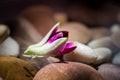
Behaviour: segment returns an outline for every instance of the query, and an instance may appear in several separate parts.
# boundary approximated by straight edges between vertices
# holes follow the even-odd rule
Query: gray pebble
[[[98,71],[102,76],[104,79],[105,80],[120,80],[120,68],[118,66],[111,64],[105,63],[107,64],[103,64],[98,67]]]
[[[0,80],[4,80],[1,78],[0,76]]]
[[[112,59],[112,63],[120,66],[120,52],[115,55],[114,56]]]

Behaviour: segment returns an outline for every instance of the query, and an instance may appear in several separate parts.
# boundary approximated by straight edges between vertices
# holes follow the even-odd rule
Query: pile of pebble
[[[28,62],[21,59],[17,58],[19,55],[19,49],[20,49],[19,45],[15,39],[13,39],[10,35],[10,31],[8,27],[9,26],[4,25],[0,25],[0,80],[32,80],[32,79],[34,76],[36,72],[36,69],[33,68],[32,65],[31,66]]]
[[[73,41],[77,47],[73,52],[64,55],[64,59],[65,63],[61,63],[57,62],[60,60],[53,58],[49,57],[50,59],[45,58],[39,59],[39,58],[23,60],[20,56],[19,58],[20,51],[19,51],[21,47],[18,46],[21,45],[17,43],[17,41],[10,36],[10,32],[9,28],[5,25],[0,25],[0,79],[7,80],[120,80],[120,75],[119,77],[120,71],[120,59],[119,61],[120,55],[120,26],[118,25],[114,25],[109,29],[105,27],[88,28],[87,26],[79,22],[67,22],[66,20],[67,16],[63,14],[53,15],[53,14],[49,8],[50,7],[40,6],[42,7],[36,6],[38,7],[29,8],[18,16],[27,20],[35,27],[42,36],[44,36],[52,26],[51,25],[57,21],[55,20],[62,20],[62,21],[61,28],[60,26],[58,30],[64,30],[69,32],[69,36],[68,41]],[[41,65],[42,63],[42,67],[41,69]],[[62,16],[62,19],[61,18],[60,16]],[[60,15],[59,16],[59,17],[56,16]]]

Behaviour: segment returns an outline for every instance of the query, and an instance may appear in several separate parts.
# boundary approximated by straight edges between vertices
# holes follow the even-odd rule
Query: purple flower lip
[[[53,31],[49,38],[47,42],[51,43],[58,39],[66,37],[68,37],[68,32],[66,31],[61,31],[57,32],[57,26]]]
[[[77,46],[72,42],[67,42],[59,48],[57,55],[57,57],[63,56],[65,54],[72,52]]]

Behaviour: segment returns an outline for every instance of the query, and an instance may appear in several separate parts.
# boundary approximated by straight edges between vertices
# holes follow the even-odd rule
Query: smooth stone
[[[69,32],[69,36],[68,40],[71,41],[77,41],[82,43],[86,43],[92,38],[91,31],[88,27],[87,29],[87,25],[86,27],[84,24],[76,22],[68,22],[70,23],[66,23],[60,26],[62,27],[59,27],[59,31],[64,31],[64,30]]]
[[[0,80],[4,80],[1,78],[0,76]]]
[[[60,63],[53,63],[46,66],[39,70],[35,76],[33,80],[103,80],[103,79],[100,74],[99,74],[97,70],[96,70],[90,66],[82,63],[72,62],[62,62]]]
[[[54,18],[54,14],[52,10],[49,6],[41,5],[36,5],[32,6],[26,7],[23,11],[22,10],[18,17],[23,18],[27,20],[31,23],[33,24],[33,25],[38,31],[42,36],[45,36],[50,29],[54,26],[55,23],[56,25],[56,20]]]
[[[94,52],[92,48],[88,47],[88,46],[78,42],[75,42],[75,44],[77,47],[72,53],[66,54],[64,56],[64,60],[72,61],[77,62],[88,63],[86,64],[94,63],[96,61],[97,57],[97,56]]]
[[[108,48],[113,52],[111,53],[115,53],[119,51],[119,48],[114,45],[112,41],[111,37],[104,37],[102,38],[90,41],[88,44],[88,46],[94,49],[97,48],[104,47]]]
[[[60,61],[60,59],[53,57],[49,56],[47,59],[49,63],[61,62]]]
[[[118,65],[120,66],[120,52],[118,53],[117,54],[113,56],[112,61],[113,64]]]
[[[119,24],[115,24],[111,26],[113,27],[110,28],[111,33],[113,34],[120,31],[120,25]]]
[[[62,24],[67,22],[68,18],[67,14],[63,12],[56,12],[58,13],[54,13],[54,17],[56,21],[61,23]]]
[[[37,71],[36,70],[33,66],[26,61],[23,60],[18,58],[12,57],[0,57],[0,76],[1,78],[2,76],[3,80],[33,80],[33,78]]]
[[[27,20],[23,18],[19,18],[18,21],[19,21],[19,25],[20,29],[18,28],[16,29],[14,28],[16,31],[13,32],[17,32],[17,30],[22,30],[22,32],[24,29],[23,35],[24,33],[24,37],[26,35],[28,36],[25,38],[29,38],[27,37],[29,36],[31,40],[35,43],[39,42],[42,38],[43,37],[37,30],[33,25],[34,24],[32,24]],[[20,33],[19,35],[16,35],[20,37]],[[22,37],[23,37],[23,36],[22,36]]]
[[[104,79],[105,80],[120,80],[120,68],[117,66],[112,64],[106,63],[104,64],[103,64],[98,67],[98,71],[102,76]]]
[[[112,45],[113,45],[112,41],[110,37],[104,37],[99,39],[93,40],[90,42],[88,44],[89,47],[94,48],[104,47],[108,47]]]
[[[110,61],[112,53],[112,51],[108,48],[101,47],[103,48],[99,48],[93,49],[95,54],[97,55],[97,58],[94,64],[98,64],[103,63],[109,61]]]
[[[112,53],[110,49],[104,47],[93,49],[89,47],[88,46],[78,42],[74,42],[77,47],[74,51],[68,54],[65,54],[64,56],[64,60],[70,61],[79,62],[90,64],[99,64],[109,61],[111,57]]]
[[[92,38],[93,40],[101,38],[108,36],[110,36],[110,32],[109,29],[108,29],[104,27],[96,27],[98,28],[94,28],[90,29],[92,30],[92,35],[93,33]]]
[[[9,37],[0,45],[0,56],[13,56],[17,57],[19,54],[19,48],[20,50],[19,45],[13,38]]]

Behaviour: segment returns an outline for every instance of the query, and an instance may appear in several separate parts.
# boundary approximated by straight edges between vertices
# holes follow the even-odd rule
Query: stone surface
[[[13,57],[0,57],[0,75],[3,79],[4,80],[32,80],[36,72],[36,71],[30,64],[23,60]]]
[[[35,76],[33,80],[103,80],[103,79],[99,73],[93,68],[85,64],[73,62],[65,62],[61,63],[53,63],[46,66],[41,69]]]
[[[100,65],[98,68],[98,72],[101,74],[104,79],[105,80],[120,80],[120,75],[119,77],[120,72],[120,68],[117,66],[112,64],[108,64],[107,63]]]
[[[64,60],[72,61],[76,62],[80,62],[90,64],[99,64],[109,61],[111,58],[112,53],[110,49],[104,47],[98,48],[93,49],[89,47],[86,45],[76,42],[75,43],[75,44],[77,47],[74,51],[68,54],[64,55]]]
[[[0,56],[12,56],[17,57],[19,55],[20,49],[19,45],[13,38],[9,37],[5,40],[4,41],[4,42],[0,44]]]
[[[67,14],[63,12],[56,12],[58,13],[54,13],[54,17],[56,21],[61,23],[62,24],[67,22],[68,20]]]
[[[119,51],[119,49],[113,42],[111,37],[105,37],[101,38],[98,39],[94,40],[93,40],[88,43],[88,46],[94,49],[97,48],[105,47],[110,49],[111,50],[113,54]]]
[[[88,44],[88,46],[94,49],[94,48],[105,47],[111,47],[113,44],[111,38],[112,37],[104,37],[102,38],[90,41]]]
[[[95,55],[96,53],[97,57],[97,58],[94,64],[98,64],[110,61],[111,60],[112,52],[109,48],[102,47],[100,48],[93,49]]]
[[[26,19],[33,24],[33,26],[37,29],[39,33],[43,36],[47,33],[56,22],[54,18],[54,15],[51,8],[49,6],[41,5],[36,6],[38,5],[34,6],[31,6],[24,9],[19,15],[19,17],[25,18]]]
[[[119,52],[115,54],[112,59],[112,63],[116,65],[119,65],[120,67],[120,52]]]
[[[70,23],[66,23],[62,25],[61,26],[59,29],[59,30],[63,30],[64,32],[64,30],[69,31],[69,36],[68,40],[71,41],[77,41],[83,43],[87,43],[91,38],[91,33],[90,29],[87,28],[84,24],[75,22],[68,22]]]
[[[88,47],[88,46],[78,42],[75,42],[75,44],[77,47],[74,51],[68,54],[65,54],[64,56],[64,60],[72,61],[76,62],[89,63],[87,64],[94,63],[96,61],[97,57],[97,56],[94,52],[92,48]]]

